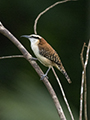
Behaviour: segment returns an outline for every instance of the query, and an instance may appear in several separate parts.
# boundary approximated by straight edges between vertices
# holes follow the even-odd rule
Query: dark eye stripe
[[[32,38],[40,39],[41,38],[34,36],[29,37]]]

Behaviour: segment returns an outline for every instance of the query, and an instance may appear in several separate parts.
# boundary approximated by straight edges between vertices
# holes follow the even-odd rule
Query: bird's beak
[[[20,37],[30,38],[30,35],[23,35]]]

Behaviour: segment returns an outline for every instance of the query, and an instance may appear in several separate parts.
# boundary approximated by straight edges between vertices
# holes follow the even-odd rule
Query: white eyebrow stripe
[[[43,38],[39,35],[31,34],[30,37],[38,38],[40,39]]]

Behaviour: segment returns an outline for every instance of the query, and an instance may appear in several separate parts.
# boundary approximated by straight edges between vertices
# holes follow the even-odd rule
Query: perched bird
[[[24,37],[29,39],[31,43],[31,48],[38,60],[45,66],[49,67],[47,71],[41,78],[42,79],[47,76],[48,73],[51,67],[55,66],[57,69],[61,71],[61,73],[63,73],[68,82],[71,83],[71,81],[63,66],[61,61],[57,53],[46,41],[46,40],[39,35],[33,34],[29,35],[23,35],[20,37]]]

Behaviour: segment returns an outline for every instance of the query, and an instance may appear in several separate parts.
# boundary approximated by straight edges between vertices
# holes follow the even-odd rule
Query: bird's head
[[[32,43],[36,43],[40,41],[42,38],[40,35],[32,34],[30,35],[23,35],[20,37],[24,37],[29,39],[31,43],[32,45]]]

